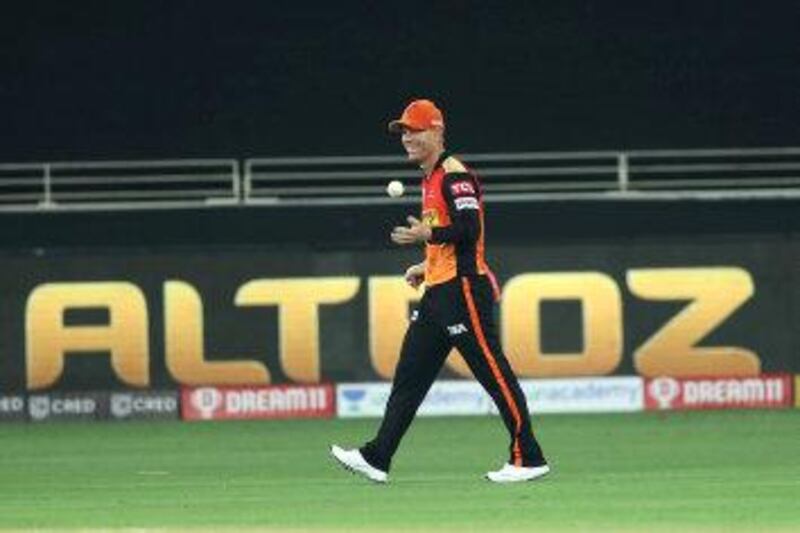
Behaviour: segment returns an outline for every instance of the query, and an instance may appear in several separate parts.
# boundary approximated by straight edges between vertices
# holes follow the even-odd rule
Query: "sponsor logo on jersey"
[[[461,198],[455,198],[455,204],[456,210],[472,209],[479,210],[479,203],[477,199],[473,197],[463,197]]]
[[[464,333],[468,331],[466,326],[462,323],[458,323],[456,324],[447,326],[447,329],[450,336],[456,336],[460,334]]]
[[[422,214],[422,219],[423,223],[424,223],[430,227],[436,227],[440,226],[439,218],[438,213],[436,209],[427,209]]]
[[[475,190],[473,184],[468,181],[461,181],[451,184],[450,187],[451,191],[454,196],[475,195]]]

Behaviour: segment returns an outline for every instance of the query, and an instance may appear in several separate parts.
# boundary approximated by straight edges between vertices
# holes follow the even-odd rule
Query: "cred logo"
[[[124,418],[133,417],[136,415],[147,415],[146,418],[154,418],[165,414],[176,413],[178,409],[178,404],[177,399],[166,394],[150,393],[120,393],[111,395],[111,414],[116,418]]]
[[[38,421],[53,418],[92,418],[95,414],[97,410],[97,402],[94,398],[77,396],[63,397],[55,396],[40,395],[29,398],[29,412],[32,419]]]
[[[31,417],[35,420],[41,420],[47,418],[50,413],[50,404],[49,399],[45,396],[32,396],[29,400],[29,412]]]

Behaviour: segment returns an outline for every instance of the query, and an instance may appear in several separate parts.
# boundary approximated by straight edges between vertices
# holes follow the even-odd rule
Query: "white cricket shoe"
[[[490,481],[497,483],[510,483],[535,480],[549,473],[550,469],[547,464],[533,467],[521,467],[510,464],[504,464],[502,468],[496,471],[488,472],[485,477]]]
[[[350,471],[365,477],[370,480],[377,483],[387,483],[388,479],[387,473],[375,468],[366,461],[358,449],[347,450],[335,445],[331,445],[330,450],[331,455],[341,466]]]

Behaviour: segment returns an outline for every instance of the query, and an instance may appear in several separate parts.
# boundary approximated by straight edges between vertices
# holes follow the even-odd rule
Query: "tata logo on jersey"
[[[25,372],[27,389],[53,388],[63,377],[67,361],[75,357],[104,357],[118,380],[131,387],[151,387],[151,367],[164,368],[170,380],[185,386],[222,385],[262,385],[271,383],[276,369],[283,380],[299,383],[324,382],[322,352],[340,340],[322,335],[322,321],[332,320],[343,333],[364,332],[354,345],[366,347],[364,361],[379,378],[392,379],[409,319],[409,311],[420,299],[422,293],[408,286],[403,276],[256,278],[234,287],[232,303],[216,302],[214,315],[270,308],[277,310],[277,335],[272,339],[256,326],[250,340],[260,350],[236,357],[207,353],[204,297],[194,285],[179,279],[167,279],[157,295],[146,295],[139,286],[128,281],[42,283],[30,292],[25,309]],[[762,361],[753,350],[724,341],[718,346],[706,340],[752,296],[755,290],[750,274],[739,267],[628,269],[623,283],[628,299],[635,299],[638,311],[650,304],[679,303],[683,308],[653,324],[638,345],[624,345],[624,305],[620,281],[597,271],[522,273],[509,279],[502,288],[498,334],[509,360],[521,378],[595,376],[615,373],[629,352],[636,372],[646,377],[715,375],[748,377],[760,374]],[[579,302],[581,346],[570,353],[549,353],[542,346],[542,304],[549,301]],[[64,319],[74,309],[103,309],[101,323],[78,324]],[[465,377],[472,374],[454,349],[446,363],[451,372]],[[200,389],[198,402],[213,405],[213,393]],[[464,334],[466,324],[450,324],[449,335]],[[217,334],[213,345],[224,350],[229,337]],[[155,324],[149,310],[160,307],[159,324]],[[276,363],[268,363],[267,351],[277,352]],[[162,360],[154,363],[154,351]],[[337,310],[334,315],[321,309]]]

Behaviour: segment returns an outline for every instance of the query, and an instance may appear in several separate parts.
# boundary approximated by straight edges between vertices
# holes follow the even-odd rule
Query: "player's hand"
[[[413,288],[417,288],[424,282],[425,264],[424,262],[422,263],[416,264],[409,267],[406,271],[404,276],[407,283]]]
[[[430,227],[413,216],[408,216],[407,219],[409,226],[398,226],[394,228],[391,234],[391,240],[397,244],[404,245],[408,245],[425,242],[430,239],[432,233]]]

